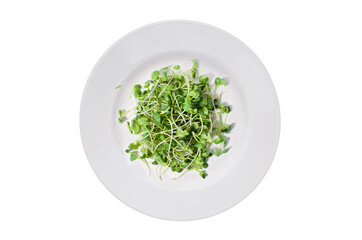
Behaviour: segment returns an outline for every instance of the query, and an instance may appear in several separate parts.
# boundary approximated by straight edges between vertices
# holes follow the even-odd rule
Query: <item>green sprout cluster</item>
[[[151,79],[145,82],[143,86],[139,84],[134,85],[132,92],[137,101],[136,109],[125,111],[119,110],[119,122],[124,123],[129,113],[135,114],[134,118],[127,122],[129,132],[138,136],[135,142],[131,143],[125,151],[130,154],[130,161],[138,159],[144,162],[150,171],[149,163],[156,166],[156,174],[161,180],[163,174],[169,169],[178,173],[180,177],[187,172],[193,170],[197,171],[203,179],[208,175],[204,169],[208,168],[208,159],[214,155],[219,156],[228,151],[225,134],[229,132],[232,124],[226,124],[226,117],[231,110],[229,106],[220,103],[220,94],[216,96],[216,89],[222,85],[226,86],[226,81],[218,76],[215,80],[215,85],[210,86],[209,79],[206,75],[199,75],[197,62],[192,60],[193,64],[192,68],[186,72],[182,72],[179,65],[171,66],[152,72]]]

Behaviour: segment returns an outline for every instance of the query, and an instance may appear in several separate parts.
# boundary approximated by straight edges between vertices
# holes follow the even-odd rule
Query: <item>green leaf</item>
[[[166,87],[166,91],[170,92],[171,91],[173,90],[173,85],[169,84],[171,85],[169,85]]]
[[[229,106],[224,106],[220,104],[219,109],[221,105],[222,107],[221,108],[221,112],[224,113],[230,113],[231,111],[231,110]]]
[[[219,144],[225,142],[225,139],[221,137],[217,137],[213,142],[216,144]]]
[[[177,96],[177,102],[180,104],[184,103],[185,99],[183,96]]]
[[[207,105],[207,101],[206,97],[202,96],[200,96],[200,101],[199,99],[198,106],[201,107],[206,107]],[[200,95],[199,92],[198,94]]]
[[[133,161],[137,159],[138,157],[138,155],[132,152],[130,154],[130,160]]]
[[[218,77],[215,79],[215,82],[216,86],[221,86],[222,85],[226,86],[226,81],[225,80]]]
[[[199,97],[199,93],[196,91],[191,91],[189,95],[190,95],[190,97],[194,98],[198,98]]]
[[[184,102],[183,105],[183,110],[185,110],[187,112],[191,111],[191,105],[192,107],[191,99],[187,97]]]
[[[173,68],[173,69],[178,70],[180,69],[180,66],[179,65],[175,65]]]
[[[201,75],[199,78],[200,83],[203,84],[207,84],[209,82],[209,78],[205,75]],[[208,88],[208,85],[207,86]]]
[[[184,80],[184,78],[182,74],[178,74],[174,76],[176,77],[175,78],[178,80]]]
[[[164,70],[169,68],[173,65],[171,65],[161,68],[161,70]]]
[[[117,89],[118,89],[122,87],[122,85],[119,85],[114,88]]]
[[[227,133],[230,132],[231,127],[232,125],[231,124],[227,125],[229,124],[224,124],[221,129],[221,132]]]
[[[152,115],[153,120],[158,124],[161,124],[161,116],[159,112],[154,112]]]
[[[208,175],[205,171],[200,171],[199,174],[204,180]]]
[[[198,65],[196,61],[197,60],[191,60],[193,63],[192,69],[196,71],[198,70]]]
[[[193,68],[191,71],[191,74],[194,80],[196,77],[196,72]]]
[[[157,80],[159,76],[159,71],[154,71],[151,75],[151,77],[153,80]]]
[[[142,108],[141,105],[139,105],[136,107],[137,111],[138,112],[142,112]]]
[[[127,125],[130,133],[133,134],[133,131],[131,127],[130,122],[127,121]]]
[[[133,126],[134,134],[139,134],[140,132],[140,126],[138,124],[134,124]]]
[[[227,153],[228,152],[230,148],[226,148],[222,150],[221,153]]]
[[[212,143],[213,141],[209,132],[206,139],[208,141],[206,142]]]
[[[140,84],[136,84],[135,86],[134,84],[133,90],[134,96],[137,98],[142,96],[142,94],[141,90],[142,86]]]
[[[197,143],[194,144],[194,147],[199,148],[197,149],[204,150],[205,148],[206,147],[202,144],[197,142]]]
[[[147,148],[143,147],[142,146],[141,151],[143,155],[144,156],[148,156],[149,154],[149,150]]]
[[[198,130],[199,126],[200,125],[196,122],[195,122],[193,123],[192,124],[192,128],[195,128],[193,129]]]
[[[136,143],[131,143],[128,147],[130,150],[134,150],[139,148],[141,145],[141,143],[139,142],[134,142]]]
[[[168,109],[170,107],[168,105],[164,104],[163,103],[160,107],[161,110],[164,111]]]
[[[222,154],[220,150],[218,149],[213,151],[213,155],[217,156],[218,157]]]
[[[162,81],[166,82],[167,80],[167,73],[166,72],[162,72]]]
[[[198,111],[199,114],[206,115],[207,116],[209,112],[209,110],[205,107],[201,107],[203,108],[199,108]]]
[[[148,123],[148,121],[146,117],[140,117],[138,121],[138,123],[142,128],[146,128],[146,127]]]
[[[144,87],[145,88],[149,88],[149,87],[152,82],[152,80],[149,80],[145,82]]]
[[[178,129],[177,128],[176,135],[177,136],[181,138],[182,138],[189,135],[190,134],[186,131],[182,131]],[[185,142],[183,140],[180,141]]]
[[[208,98],[207,101],[207,108],[210,110],[212,110],[214,105],[213,106],[213,102],[211,98]]]
[[[205,88],[208,92],[210,92],[210,88],[209,85],[206,85]]]

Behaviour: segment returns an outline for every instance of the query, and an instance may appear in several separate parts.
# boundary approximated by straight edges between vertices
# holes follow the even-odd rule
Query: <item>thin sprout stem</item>
[[[172,142],[173,138],[173,129],[172,122],[169,120],[171,127],[171,134],[170,141],[169,145],[168,154],[169,155]]]
[[[201,115],[199,115],[200,117],[200,121],[202,126],[201,127],[200,133],[197,135],[201,135],[203,131],[203,121]]]
[[[136,114],[138,115],[142,115],[148,112],[157,107],[157,105],[154,106],[143,112],[139,113]]]
[[[200,152],[200,150],[199,148],[195,157],[184,169],[180,174],[180,176],[179,176],[175,179],[174,177],[173,180],[175,180],[181,177],[182,177],[185,172],[185,169],[188,169],[189,166],[193,164],[193,163],[196,159],[198,156]]]
[[[173,114],[173,110],[171,108],[171,118],[172,122],[175,126],[175,127],[181,131],[184,131],[180,129],[177,125],[174,120],[173,116],[172,112]]]
[[[157,87],[158,83],[157,81],[156,84],[155,84],[153,89],[152,90],[147,96],[147,97],[140,102],[139,103],[139,104],[144,102],[148,97],[150,97]]]
[[[192,134],[195,140],[200,143],[200,142],[197,138],[196,134],[193,132],[192,133]]]

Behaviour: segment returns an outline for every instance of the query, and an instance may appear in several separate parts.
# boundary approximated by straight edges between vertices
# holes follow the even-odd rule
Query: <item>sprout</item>
[[[149,163],[156,166],[156,174],[161,180],[163,174],[168,170],[179,173],[179,177],[193,170],[199,173],[202,178],[207,178],[206,170],[209,166],[208,159],[214,155],[219,156],[227,152],[225,134],[230,132],[231,125],[222,121],[222,115],[230,114],[231,108],[224,104],[220,104],[220,96],[215,96],[216,89],[222,85],[226,86],[226,80],[216,77],[215,84],[212,94],[210,90],[209,79],[206,75],[198,75],[199,67],[196,60],[191,60],[193,64],[191,69],[185,72],[180,71],[180,65],[168,66],[152,72],[151,79],[145,82],[143,86],[139,84],[134,85],[132,92],[137,101],[137,107],[128,111],[119,110],[118,122],[123,123],[127,117],[127,113],[132,112],[136,115],[126,123],[130,133],[138,136],[137,140],[129,145],[126,151],[130,156],[131,161],[138,159],[144,162],[150,170]],[[116,89],[122,86],[118,85]]]

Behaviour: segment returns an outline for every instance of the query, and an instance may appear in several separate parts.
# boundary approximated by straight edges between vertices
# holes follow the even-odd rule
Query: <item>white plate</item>
[[[91,165],[98,177],[108,190],[124,203],[138,211],[154,217],[171,220],[188,220],[204,218],[224,211],[242,200],[259,184],[272,162],[277,146],[280,128],[280,118],[277,97],[271,80],[262,63],[248,47],[235,37],[213,26],[191,21],[166,21],[145,26],[130,33],[115,43],[100,59],[89,76],[82,99],[80,115],[81,136],[86,154]],[[133,106],[129,96],[133,85],[148,80],[152,71],[171,64],[178,64],[185,70],[191,66],[190,59],[198,59],[200,66],[200,73],[210,73],[227,79],[228,83],[221,101],[229,103],[232,107],[232,111],[228,118],[228,122],[234,122],[235,126],[229,136],[230,151],[218,158],[214,156],[210,159],[207,178],[203,179],[196,173],[189,173],[176,181],[165,175],[162,182],[153,173],[150,177],[142,161],[130,162],[128,153],[123,152],[134,137],[128,131],[126,124],[120,125],[117,119],[118,109],[128,109]],[[120,84],[124,85],[119,90],[113,89]]]

